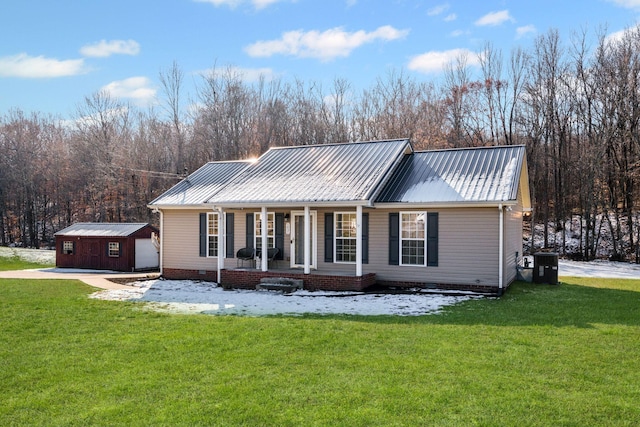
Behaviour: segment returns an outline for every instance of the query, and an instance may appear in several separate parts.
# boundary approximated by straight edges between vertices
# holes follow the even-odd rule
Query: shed
[[[56,245],[56,266],[62,268],[78,268],[123,271],[153,270],[159,268],[159,256],[158,229],[147,223],[77,223],[55,233]]]

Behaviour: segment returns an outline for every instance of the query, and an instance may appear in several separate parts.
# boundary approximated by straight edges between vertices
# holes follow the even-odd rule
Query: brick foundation
[[[367,274],[360,277],[332,275],[320,275],[273,271],[264,272],[257,270],[222,270],[222,286],[231,288],[250,289],[255,289],[256,285],[260,283],[260,279],[267,277],[283,277],[303,280],[304,289],[309,290],[358,291],[374,285],[376,281],[374,273]]]
[[[432,283],[401,281],[386,281],[376,280],[376,274],[370,273],[359,277],[340,275],[326,275],[297,273],[289,271],[271,271],[263,272],[259,270],[245,269],[230,270],[224,269],[222,273],[221,286],[228,288],[247,289],[255,289],[263,277],[282,277],[302,280],[306,290],[351,291],[360,291],[375,285],[382,287],[407,289],[414,288],[441,290],[460,290],[491,294],[500,294],[497,286],[469,284],[437,283]],[[182,280],[200,280],[217,282],[217,270],[196,270],[170,269],[164,268],[162,276],[167,279]],[[502,291],[506,290],[509,285],[507,284]]]
[[[413,288],[443,290],[450,290],[471,291],[480,293],[495,294],[500,294],[497,284],[493,286],[491,285],[464,284],[442,283],[427,283],[419,282],[397,281],[377,281],[376,285],[391,288],[400,288],[404,289]],[[509,284],[508,284],[502,289],[502,293],[508,288]]]

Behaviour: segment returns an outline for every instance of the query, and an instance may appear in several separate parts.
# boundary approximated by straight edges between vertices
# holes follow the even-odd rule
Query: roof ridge
[[[408,138],[392,138],[380,140],[356,141],[337,142],[318,144],[301,145],[287,146],[278,146],[270,147],[269,150],[299,149],[313,147],[324,147],[337,146],[352,145],[363,144],[376,143],[395,142],[408,141],[411,139],[407,137]]]
[[[458,147],[435,149],[430,149],[418,151],[414,151],[414,154],[431,153],[437,152],[456,151],[467,151],[487,149],[510,148],[516,148],[525,147],[525,144],[518,144],[516,145],[506,145],[488,146],[466,147]]]

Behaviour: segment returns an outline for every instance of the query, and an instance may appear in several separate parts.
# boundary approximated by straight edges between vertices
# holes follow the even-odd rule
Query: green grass
[[[20,270],[29,269],[33,269],[45,267],[50,267],[54,265],[43,264],[32,262],[22,259],[17,255],[13,255],[10,257],[0,256],[0,271]]]
[[[477,425],[534,426],[639,425],[640,414],[640,281],[575,279],[565,278],[561,286],[516,284],[500,299],[473,300],[450,308],[440,315],[417,317],[380,317],[322,316],[252,318],[231,316],[171,315],[142,310],[138,304],[87,299],[92,288],[75,281],[0,280],[0,425],[145,425],[354,426]]]

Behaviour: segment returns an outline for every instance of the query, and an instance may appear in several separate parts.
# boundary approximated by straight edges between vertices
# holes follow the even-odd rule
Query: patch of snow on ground
[[[18,248],[0,247],[0,257],[11,258],[16,256],[25,261],[43,264],[49,264],[54,265],[56,253],[55,250],[36,249]]]
[[[258,316],[284,314],[290,315],[313,314],[384,315],[415,316],[438,313],[443,307],[471,299],[481,297],[472,295],[449,296],[423,293],[399,294],[387,294],[298,291],[289,295],[273,291],[223,290],[214,283],[183,280],[158,280],[132,282],[132,290],[106,291],[95,292],[91,297],[97,299],[138,301],[147,302],[152,309],[175,313],[202,313],[206,314]]]
[[[640,264],[635,264],[620,262],[603,261],[599,260],[588,262],[584,262],[565,260],[558,260],[559,268],[558,272],[559,276],[584,277],[635,279],[640,279]]]

